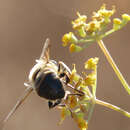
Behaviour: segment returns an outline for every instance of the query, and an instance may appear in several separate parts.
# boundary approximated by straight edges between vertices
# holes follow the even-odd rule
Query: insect
[[[16,104],[9,113],[0,124],[0,130],[2,129],[5,124],[8,120],[19,107],[25,100],[30,94],[32,91],[36,91],[37,94],[41,97],[48,100],[48,104],[49,108],[53,108],[61,103],[62,99],[65,98],[66,94],[66,92],[64,88],[66,86],[70,87],[78,92],[77,94],[75,92],[74,95],[82,95],[84,94],[69,84],[70,78],[69,80],[69,75],[71,75],[71,71],[68,66],[61,61],[58,63],[55,61],[50,59],[49,51],[50,45],[50,40],[48,39],[46,39],[41,55],[39,59],[37,61],[36,59],[36,64],[34,66],[30,71],[28,79],[29,79],[28,83],[24,83],[24,84],[27,88],[25,90],[23,94],[18,100]]]

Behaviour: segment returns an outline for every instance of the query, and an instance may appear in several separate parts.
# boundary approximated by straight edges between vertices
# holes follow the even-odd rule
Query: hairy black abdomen
[[[35,79],[35,83],[37,94],[41,97],[45,98],[49,100],[53,100],[60,99],[64,97],[65,93],[62,82],[61,82],[59,78],[56,77],[55,73],[50,73],[46,74],[42,73]]]

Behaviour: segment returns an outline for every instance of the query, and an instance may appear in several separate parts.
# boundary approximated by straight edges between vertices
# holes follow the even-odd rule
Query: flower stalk
[[[111,109],[119,112],[125,116],[130,118],[130,113],[116,106],[106,102],[102,101],[98,99],[95,100],[96,104],[98,104],[104,106]]]
[[[122,74],[115,63],[109,52],[105,46],[102,40],[98,40],[98,42],[97,40],[98,44],[106,57],[109,63],[112,67],[117,76],[122,84],[124,88],[125,88],[129,95],[130,95],[130,88],[128,84],[124,78]]]

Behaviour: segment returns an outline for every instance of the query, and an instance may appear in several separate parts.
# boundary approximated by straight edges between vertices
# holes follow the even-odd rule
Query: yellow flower
[[[127,14],[123,14],[122,17],[122,19],[126,21],[130,21],[130,15]]]
[[[62,37],[63,46],[67,46],[69,43],[73,42],[77,42],[78,41],[75,35],[71,32],[67,33]]]
[[[73,66],[72,72],[69,78],[70,78],[70,83],[74,82],[72,81],[78,82],[80,79],[80,77],[77,73],[76,68],[74,63]]]
[[[79,30],[78,28],[78,32],[79,36],[84,37],[82,38],[86,37],[86,34],[85,27],[82,26]]]
[[[106,6],[107,5],[103,4],[98,12],[99,15],[103,17],[107,17],[107,18],[112,16],[115,12],[115,8],[114,5],[112,10],[108,10],[107,11]]]
[[[101,20],[99,21],[104,21],[106,24],[107,24],[111,22],[110,17],[115,13],[115,9],[114,5],[112,10],[108,10],[107,11],[106,6],[107,5],[103,4],[100,9],[100,11],[99,9],[97,13],[99,14]],[[103,19],[104,19],[105,20],[103,20]]]
[[[116,24],[120,25],[122,22],[119,18],[114,18],[113,21],[114,24]]]
[[[116,30],[120,29],[121,27],[122,21],[118,18],[114,18],[113,21],[113,29]]]
[[[86,27],[86,31],[91,33],[99,30],[100,28],[100,22],[96,20],[94,20],[89,23],[88,24]]]
[[[74,95],[75,96],[71,96],[70,100],[70,104],[69,105],[71,109],[75,108],[77,105],[78,100],[76,96]]]
[[[65,107],[62,107],[61,110],[61,119],[59,123],[58,123],[60,126],[65,119],[67,115],[68,117],[70,115],[70,111]]]
[[[96,79],[96,74],[93,70],[93,72],[86,76],[86,78],[84,80],[86,86],[91,86],[95,85]]]
[[[82,49],[83,48],[77,45],[72,43],[69,48],[70,52],[80,52]]]
[[[74,120],[77,124],[80,129],[81,130],[87,130],[88,126],[88,124],[83,118],[84,114],[83,116],[83,113],[72,113],[72,116]]]
[[[72,21],[73,29],[80,29],[81,27],[86,25],[87,16],[85,15],[80,15],[79,11],[78,13],[77,11],[78,18],[76,20]]]
[[[95,12],[93,12],[92,20],[93,19],[94,20],[101,21],[102,19],[102,18],[99,13]]]
[[[94,57],[96,58],[91,58],[86,62],[85,63],[85,69],[94,69],[92,70],[96,69],[99,59],[100,58]]]

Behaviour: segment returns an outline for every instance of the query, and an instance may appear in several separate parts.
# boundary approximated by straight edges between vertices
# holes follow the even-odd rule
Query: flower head
[[[130,15],[127,14],[123,14],[122,17],[122,19],[126,21],[130,21]]]
[[[118,18],[114,18],[113,21],[113,29],[116,30],[120,29],[121,27],[122,21]]]
[[[78,13],[77,11],[78,18],[76,20],[72,21],[73,29],[77,30],[86,25],[87,16],[85,15],[80,15],[79,11]]]
[[[130,20],[130,15],[126,14],[123,14],[122,17],[122,26],[126,25]]]
[[[84,80],[86,86],[91,86],[95,85],[96,79],[96,74],[93,70],[93,72],[86,76]]]
[[[100,22],[96,20],[92,20],[94,21],[89,22],[87,26],[86,27],[86,31],[90,33],[92,33],[100,30]]]
[[[80,52],[82,49],[83,48],[79,46],[73,43],[72,43],[69,48],[70,52]]]
[[[108,10],[107,11],[106,6],[107,5],[103,4],[98,12],[99,15],[104,18],[110,18],[115,12],[115,8],[114,5],[112,10]]]
[[[80,79],[80,77],[77,73],[76,67],[74,63],[73,66],[72,72],[69,78],[70,78],[70,83],[74,82],[72,81],[78,82]]]
[[[95,57],[96,58],[91,58],[86,62],[85,63],[85,69],[92,69],[92,70],[96,69],[98,61],[99,61],[99,58]]]
[[[66,33],[62,38],[63,46],[67,46],[69,43],[76,42],[78,41],[76,37],[73,32],[68,32],[70,33]]]

